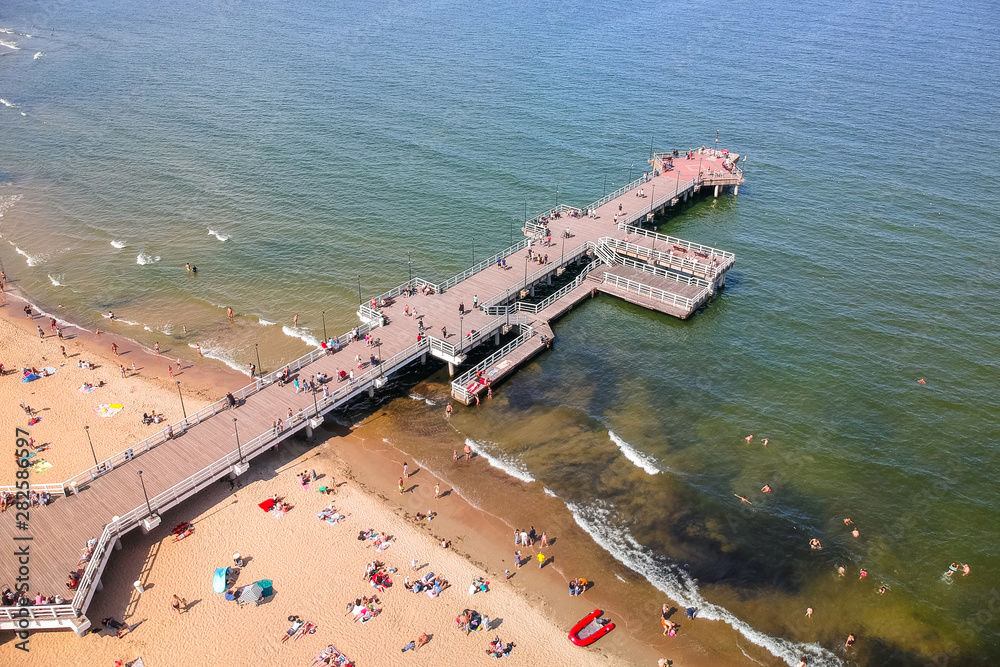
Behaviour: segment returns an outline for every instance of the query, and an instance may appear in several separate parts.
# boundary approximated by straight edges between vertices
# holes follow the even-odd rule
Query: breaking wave
[[[836,655],[816,644],[803,644],[769,636],[738,618],[726,608],[708,602],[701,594],[697,586],[688,573],[680,567],[653,553],[634,539],[629,530],[615,527],[613,513],[605,502],[598,500],[589,505],[566,503],[575,522],[614,558],[647,580],[652,585],[683,607],[696,607],[698,617],[725,622],[751,642],[764,648],[789,665],[796,665],[801,657],[807,657],[809,666],[835,667],[843,664]]]
[[[635,465],[651,475],[657,475],[660,471],[656,464],[655,459],[638,451],[628,443],[609,430],[608,432],[611,440],[615,443],[626,458]]]
[[[482,444],[475,441],[470,438],[466,438],[465,443],[477,454],[482,456],[488,461],[490,465],[503,471],[509,475],[527,483],[535,482],[535,478],[529,472],[523,462],[504,453],[500,453],[490,454]]]

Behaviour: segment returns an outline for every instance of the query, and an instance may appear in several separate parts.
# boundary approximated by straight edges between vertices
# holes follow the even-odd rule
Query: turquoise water
[[[440,279],[505,246],[521,218],[560,202],[585,204],[639,172],[650,151],[715,143],[749,155],[741,196],[702,200],[664,221],[663,231],[736,252],[738,261],[719,300],[685,323],[604,298],[574,312],[556,328],[557,346],[502,387],[502,397],[463,427],[470,437],[520,460],[532,477],[567,501],[603,542],[666,589],[687,585],[667,564],[681,563],[707,597],[769,635],[824,645],[843,659],[868,664],[992,664],[1000,655],[997,463],[998,456],[997,211],[998,8],[991,3],[801,3],[791,8],[752,3],[491,6],[457,2],[435,4],[175,3],[162,7],[13,1],[0,15],[0,122],[0,260],[17,287],[66,319],[182,350],[197,344],[236,367],[246,367],[258,342],[266,370],[306,350],[299,338],[352,327],[358,289],[373,294],[417,274]],[[800,627],[801,607],[833,608],[820,629]],[[971,563],[974,577],[948,583],[940,575],[952,560]],[[841,645],[851,630],[867,640],[845,658]],[[862,532],[856,541],[842,526],[848,515]],[[612,463],[596,480],[587,463]],[[826,548],[813,555],[806,544],[815,535]],[[240,314],[233,328],[224,319],[229,304]],[[130,324],[102,320],[108,309]],[[855,583],[863,566],[872,585]]]

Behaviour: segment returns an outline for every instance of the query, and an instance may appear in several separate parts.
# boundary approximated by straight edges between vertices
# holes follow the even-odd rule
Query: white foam
[[[47,312],[42,310],[36,306],[32,305],[39,315],[46,318],[55,319],[58,325],[64,328],[68,327],[72,327],[82,331],[89,331],[79,325],[57,317]]]
[[[8,40],[0,40],[0,45],[14,50],[20,50],[20,48],[15,42]]]
[[[13,34],[16,32],[13,29],[9,28],[0,28],[0,33]]]
[[[24,113],[22,110],[21,114],[22,116],[26,116],[27,115],[25,111]]]
[[[141,324],[133,321],[126,320],[116,317],[114,321],[117,323],[125,324],[131,326],[141,326]]]
[[[202,345],[202,357],[213,359],[223,363],[234,370],[245,374],[249,374],[248,367],[237,362],[231,351],[225,348],[218,346]],[[189,344],[189,347],[197,349],[198,344]]]
[[[566,503],[576,523],[584,530],[603,548],[617,560],[645,578],[652,585],[683,607],[694,607],[698,609],[697,617],[709,620],[719,620],[727,623],[751,642],[766,649],[773,655],[791,665],[797,665],[800,658],[806,656],[811,666],[828,667],[839,666],[843,664],[836,655],[816,644],[802,644],[770,636],[755,629],[723,607],[711,603],[704,599],[693,580],[685,570],[658,557],[636,541],[627,529],[616,528],[611,525],[612,513],[606,504],[598,500],[588,506]]]
[[[259,317],[258,320],[260,325],[265,326],[272,326],[276,324],[275,322],[268,321],[261,317]]]
[[[16,195],[4,196],[0,196],[0,218],[2,218],[5,212],[18,201],[21,199],[22,195],[18,194]],[[8,242],[13,246],[14,244],[9,241]]]
[[[35,53],[33,57],[34,60],[37,60],[45,56],[44,52],[40,51],[36,53]]]
[[[15,246],[15,249],[18,254],[20,254],[26,258],[26,261],[29,267],[33,267],[40,263],[40,260],[36,257],[30,255],[18,247]]]
[[[113,247],[117,249],[121,249],[126,247],[126,243],[122,241],[114,240],[113,239],[110,243]]]
[[[136,260],[138,265],[146,265],[154,263],[160,261],[161,257],[159,256],[153,256],[143,252],[138,255]]]
[[[298,338],[304,341],[308,345],[314,348],[319,348],[320,344],[318,340],[304,329],[285,326],[283,326],[282,330],[287,336]]]
[[[622,577],[618,574],[616,573],[615,575],[617,579],[618,579],[624,583],[628,583],[627,580]]]
[[[423,395],[416,392],[411,392],[408,397],[414,400],[420,400],[424,401],[426,405],[434,406],[438,403],[428,398]]]
[[[470,438],[466,438],[465,443],[477,454],[486,458],[490,465],[501,470],[510,475],[526,483],[534,482],[535,478],[531,475],[521,460],[514,459],[503,453],[490,454],[483,445],[475,441]]]
[[[557,497],[557,495],[546,487],[543,487],[543,490],[546,495],[552,497]]]
[[[638,451],[628,443],[609,430],[610,439],[615,443],[626,458],[635,465],[651,475],[657,475],[660,471],[653,458]]]
[[[53,286],[59,287],[60,286],[64,286],[64,284],[50,274],[48,274],[48,276]]]
[[[220,242],[224,242],[230,239],[231,237],[230,235],[226,235],[215,231],[209,228],[208,230],[208,234],[216,237]]]
[[[9,108],[15,108],[16,106],[15,104],[10,102],[3,98],[0,98],[0,103]]]

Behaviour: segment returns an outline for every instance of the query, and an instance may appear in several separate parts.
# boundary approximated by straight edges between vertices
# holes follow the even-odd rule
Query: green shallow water
[[[463,434],[564,499],[603,542],[675,595],[693,575],[705,596],[769,636],[822,644],[845,660],[869,664],[992,664],[1000,654],[997,489],[998,416],[997,176],[990,164],[998,149],[996,6],[809,2],[795,6],[529,5],[503,9],[453,1],[432,6],[173,3],[169,8],[13,2],[0,17],[0,137],[0,261],[19,289],[67,319],[182,351],[195,343],[238,369],[253,361],[256,342],[266,370],[307,350],[299,337],[353,327],[357,292],[375,294],[416,274],[441,279],[504,247],[521,218],[560,202],[584,205],[639,172],[649,151],[714,142],[749,155],[741,196],[702,199],[664,220],[662,231],[732,251],[739,257],[722,295],[688,322],[675,321],[602,296],[557,324],[557,345],[503,385],[493,403],[455,419]],[[939,575],[952,560],[972,563],[973,578],[945,583]],[[802,608],[833,608],[820,625],[801,626]],[[870,571],[868,582],[837,578],[836,566]],[[852,655],[838,648],[850,630],[866,638]],[[849,515],[862,531],[857,541],[843,529]],[[224,319],[227,305],[240,314],[233,328]],[[813,535],[826,545],[820,554],[807,549]],[[102,320],[107,309],[135,325]],[[285,332],[298,313],[302,331]]]

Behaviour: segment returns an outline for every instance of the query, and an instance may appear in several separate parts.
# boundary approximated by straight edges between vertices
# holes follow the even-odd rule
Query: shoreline
[[[549,512],[562,513],[565,524],[551,546],[553,559],[540,574],[532,561],[513,576],[509,585],[521,601],[538,611],[554,627],[568,628],[597,604],[619,627],[585,655],[611,655],[632,664],[654,664],[659,657],[682,658],[685,665],[717,665],[719,657],[705,658],[706,648],[722,643],[715,632],[694,628],[669,641],[657,642],[638,638],[649,633],[654,640],[659,636],[658,603],[646,599],[640,614],[625,601],[629,593],[605,591],[620,582],[591,579],[596,586],[578,599],[567,598],[566,583],[578,566],[580,554],[570,556],[558,541],[575,543],[574,549],[587,553],[581,558],[597,557],[620,571],[619,578],[646,583],[615,561],[575,524],[561,501],[543,494],[540,485],[533,489],[487,463],[481,455],[468,462],[475,475],[491,477],[533,503],[549,504]],[[412,470],[423,479],[433,475],[453,497],[437,500],[439,516],[429,532],[453,541],[453,552],[484,572],[492,582],[503,581],[503,569],[515,570],[511,562],[512,547],[503,541],[511,530],[510,519],[487,508],[480,508],[457,487],[449,487],[448,475],[417,469]],[[417,511],[425,512],[436,503],[409,493],[404,503],[396,503],[393,491],[399,458],[413,458],[380,439],[375,444],[366,438],[383,409],[375,408],[356,431],[339,438],[331,433],[324,443],[306,448],[303,458],[332,456],[343,463],[337,476],[345,475],[373,501],[381,500],[406,521]],[[69,322],[73,334],[60,341],[53,335],[39,345],[32,329],[48,322],[48,315],[36,314],[30,321],[14,310],[32,302],[20,295],[9,294],[0,310],[0,324],[22,334],[14,337],[31,352],[32,346],[47,350],[50,355],[62,343],[72,355],[84,355],[102,369],[115,376],[114,357],[109,351],[111,343],[118,343],[121,353],[130,352],[142,359],[137,383],[151,392],[152,400],[175,400],[172,381],[165,371],[146,372],[146,368],[164,360],[146,352],[141,345],[118,334],[97,335]],[[246,378],[218,362],[203,364],[187,362],[181,375],[192,411],[215,399],[234,384],[242,385]],[[114,594],[99,593],[88,614],[92,619],[115,598]],[[109,456],[128,447],[132,442],[119,435],[98,440],[111,443]],[[65,363],[62,373],[35,382],[61,382],[64,390],[73,364]],[[126,588],[130,577],[104,577],[107,588]],[[66,472],[44,482],[67,478],[80,471],[60,465],[57,469]],[[78,460],[90,452],[78,448],[72,460]],[[210,508],[216,511],[227,504],[224,500]],[[731,659],[740,655],[726,656],[727,664],[739,664]],[[431,485],[425,483],[421,493],[426,495]],[[664,597],[651,589],[648,597]],[[84,457],[80,469],[90,467]],[[525,558],[535,551],[524,549]],[[208,502],[198,497],[191,502]],[[632,628],[642,628],[637,636]]]
[[[527,482],[490,463],[485,456],[476,453],[471,461],[460,460],[449,472],[446,464],[437,469],[425,468],[424,461],[385,436],[377,423],[393,412],[387,403],[362,420],[344,440],[355,446],[339,448],[339,455],[363,486],[409,515],[434,505],[432,492],[420,486],[399,500],[395,481],[404,460],[442,482],[442,491],[457,495],[462,509],[437,519],[437,530],[448,535],[467,558],[502,581],[505,569],[513,570],[513,552],[520,548],[529,561],[510,581],[525,597],[541,607],[546,617],[566,630],[595,608],[602,608],[617,628],[596,645],[630,664],[655,664],[661,656],[686,666],[745,665],[784,665],[788,663],[761,647],[748,641],[726,623],[684,619],[684,609],[651,584],[644,576],[619,561],[579,524],[568,506],[536,481]],[[540,550],[513,546],[513,529],[535,526],[538,532],[547,531],[551,545],[545,552],[550,559],[539,579],[537,563],[530,558]],[[664,637],[659,619],[664,602],[674,610],[671,617],[683,627],[674,638]],[[443,432],[435,437],[434,448],[463,451],[464,436]],[[568,596],[568,581],[585,576],[593,585],[585,594],[576,598]],[[486,480],[486,489],[472,487]],[[444,409],[442,403],[435,408],[443,415]]]
[[[156,357],[135,341],[121,335],[102,332],[100,336],[73,323],[41,311],[25,296],[7,291],[0,307],[0,326],[6,339],[0,360],[6,370],[0,384],[0,414],[6,423],[28,428],[28,419],[19,406],[22,400],[42,418],[30,431],[40,447],[48,447],[34,456],[51,464],[33,483],[59,483],[103,461],[146,439],[162,427],[142,424],[142,412],[160,412],[170,421],[180,420],[183,411],[194,412],[246,383],[245,377],[221,365],[172,355]],[[19,367],[56,368],[56,374],[27,383],[20,382]],[[107,418],[94,413],[97,406],[122,405],[121,411]],[[0,470],[6,480],[12,480],[18,463],[11,458]],[[59,339],[50,328],[49,317],[56,317],[65,338]],[[35,311],[30,321],[19,310],[29,304]],[[171,376],[166,367],[175,366],[178,358],[184,363]],[[91,362],[93,369],[80,369],[79,362],[85,360]],[[84,382],[94,386],[90,392],[80,392]],[[40,344],[36,327],[40,327],[45,335]],[[118,346],[118,357],[111,350],[112,343]],[[118,365],[126,368],[123,378]]]

